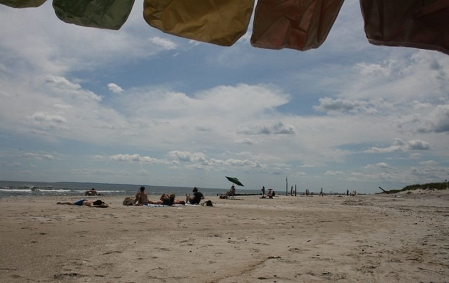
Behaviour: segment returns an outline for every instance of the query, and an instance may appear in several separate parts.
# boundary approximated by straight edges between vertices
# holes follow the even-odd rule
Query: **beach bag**
[[[250,20],[254,6],[254,0],[148,0],[144,0],[143,17],[148,24],[166,33],[190,39],[223,46],[230,46],[246,33]]]
[[[0,0],[0,4],[1,4],[14,8],[27,8],[38,7],[42,5],[46,0]]]
[[[123,200],[123,205],[128,206],[134,205],[134,199],[130,197],[125,197],[124,202]]]
[[[260,48],[275,49],[289,48],[304,51],[309,49],[318,48],[325,40],[338,15],[344,0],[286,0],[282,1],[276,0],[259,0],[256,5],[253,26],[253,32],[250,41],[252,46]]]
[[[375,45],[396,46],[410,47],[423,49],[434,50],[449,54],[449,1],[445,0],[360,0],[366,37],[370,43]]]
[[[81,26],[115,30],[119,30],[126,21],[132,9],[135,0],[53,0],[53,7],[58,18],[64,22]]]

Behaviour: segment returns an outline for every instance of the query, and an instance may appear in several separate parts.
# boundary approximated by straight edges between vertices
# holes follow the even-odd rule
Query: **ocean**
[[[141,185],[123,184],[95,183],[67,182],[44,182],[12,181],[0,181],[0,198],[23,196],[84,196],[85,192],[94,188],[99,194],[107,196],[134,196],[137,192]],[[153,186],[147,185],[143,185],[149,195],[160,195],[164,193],[174,193],[178,196],[185,196],[185,194],[192,194],[192,187]],[[205,188],[197,187],[205,196],[216,196],[229,190],[229,188],[222,189],[216,188]],[[260,193],[259,190],[246,190],[238,190],[237,193],[254,194]]]

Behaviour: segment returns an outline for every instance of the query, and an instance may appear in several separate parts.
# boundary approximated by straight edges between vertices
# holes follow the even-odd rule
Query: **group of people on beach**
[[[193,192],[192,197],[190,194],[186,194],[185,201],[176,199],[176,195],[164,193],[158,200],[150,200],[149,196],[145,191],[145,187],[141,186],[133,199],[129,197],[125,198],[123,204],[126,205],[142,206],[147,205],[157,205],[172,206],[177,204],[184,205],[188,204],[195,205],[199,205],[202,200],[204,199],[204,195],[199,191],[197,187],[194,187],[192,191]],[[82,199],[72,202],[59,202],[56,204],[67,205],[85,206],[92,207],[106,207],[110,206],[101,200],[91,201],[87,199]],[[85,196],[93,196],[98,195],[94,188],[90,191],[86,191]],[[213,206],[211,201],[209,200],[202,204],[208,206]]]
[[[165,193],[161,196],[159,200],[153,201],[149,199],[148,195],[145,191],[145,187],[141,186],[138,193],[136,195],[134,200],[133,205],[139,205],[137,206],[153,204],[162,205],[166,205],[171,206],[177,204],[185,205],[186,204],[191,204],[195,205],[200,204],[201,200],[204,199],[204,195],[199,191],[197,187],[194,187],[192,191],[194,195],[186,194],[186,200],[177,200],[175,194],[170,194]]]

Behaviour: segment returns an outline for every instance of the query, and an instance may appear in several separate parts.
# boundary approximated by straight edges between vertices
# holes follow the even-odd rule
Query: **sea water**
[[[0,181],[0,198],[4,197],[25,196],[84,196],[85,192],[94,188],[99,194],[107,196],[134,196],[142,185],[126,184],[92,183],[68,182],[33,182],[11,181]],[[185,196],[185,194],[192,194],[192,187],[159,186],[143,185],[146,189],[145,191],[150,195],[160,195],[164,193],[173,193],[179,196]],[[230,189],[216,188],[204,188],[198,187],[199,191],[203,193],[206,196],[215,196],[224,193]],[[257,190],[246,190],[238,192],[250,194],[261,192]]]

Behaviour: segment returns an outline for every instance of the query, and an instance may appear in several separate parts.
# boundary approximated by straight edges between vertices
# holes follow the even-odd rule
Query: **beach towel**
[[[186,38],[213,44],[225,46],[230,46],[246,33],[252,13],[254,5],[254,0],[183,0],[144,0],[144,6],[143,17],[148,24],[166,33]]]

